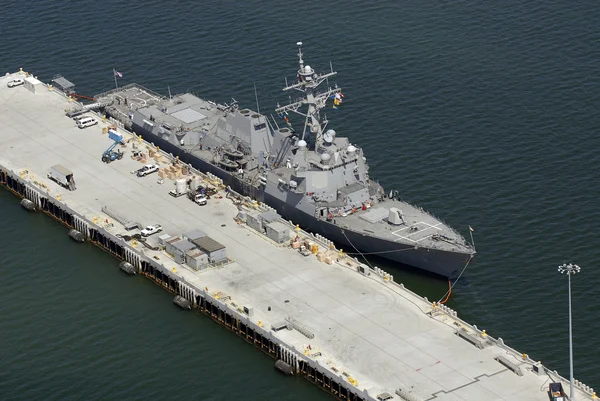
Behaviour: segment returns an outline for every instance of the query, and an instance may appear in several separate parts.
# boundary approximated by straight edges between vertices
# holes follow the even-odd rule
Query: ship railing
[[[120,87],[111,89],[107,91],[101,93],[94,96],[94,99],[97,100],[103,98],[111,97],[113,95],[132,88],[136,88],[137,84],[133,83]]]
[[[117,88],[112,89],[94,96],[95,101],[96,100],[107,97],[111,97],[112,95],[120,93],[126,91],[130,89],[137,89],[147,93],[158,100],[166,99],[166,97],[143,86],[136,83],[132,83],[127,85]]]
[[[182,96],[186,94],[190,94],[200,99],[204,100],[214,107],[221,111],[225,111],[229,109],[235,104],[237,104],[238,103],[226,104],[221,104],[214,101],[203,98],[201,95],[194,91],[189,91],[191,92],[185,92],[174,95],[172,96],[175,97]]]
[[[405,203],[427,215],[439,221],[450,231],[459,238],[463,238],[465,241],[465,245],[471,245],[466,242],[466,241],[465,237],[452,226],[446,223],[445,221],[434,214],[424,209],[420,206],[415,205],[410,202],[403,199],[399,199],[400,201]]]

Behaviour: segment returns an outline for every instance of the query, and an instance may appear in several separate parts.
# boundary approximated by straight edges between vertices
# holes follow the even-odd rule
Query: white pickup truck
[[[207,204],[208,202],[208,198],[205,196],[201,194],[196,194],[192,200],[198,204],[198,205],[203,206]]]
[[[158,224],[154,224],[156,225],[150,225],[145,228],[142,230],[141,231],[141,235],[145,237],[147,237],[162,231],[162,226]]]
[[[154,164],[148,164],[136,171],[138,177],[143,177],[147,175],[155,172],[159,170],[159,169],[158,165]]]
[[[208,200],[207,196],[201,193],[197,193],[193,194],[192,193],[188,193],[188,198],[197,204],[201,206],[207,205],[208,201]]]
[[[21,78],[17,78],[12,80],[7,83],[7,87],[12,88],[18,86],[23,85],[25,81]]]

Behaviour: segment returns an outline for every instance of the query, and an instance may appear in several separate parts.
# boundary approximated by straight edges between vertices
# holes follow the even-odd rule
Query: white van
[[[77,122],[77,126],[81,129],[94,125],[95,125],[99,122],[97,120],[91,117],[83,117],[85,118],[78,119]]]

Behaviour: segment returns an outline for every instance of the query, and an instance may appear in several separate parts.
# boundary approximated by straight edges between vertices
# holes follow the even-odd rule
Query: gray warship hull
[[[386,192],[369,174],[368,162],[362,148],[351,143],[349,137],[339,136],[329,125],[326,115],[318,112],[329,104],[336,109],[342,102],[344,96],[337,84],[329,86],[337,72],[319,74],[303,61],[302,43],[298,42],[298,67],[296,79],[287,82],[284,91],[301,95],[295,99],[288,95],[290,103],[276,108],[275,113],[280,119],[238,106],[237,102],[221,104],[187,93],[166,97],[135,84],[111,90],[95,97],[96,104],[101,105],[105,112],[145,139],[200,171],[212,173],[238,193],[264,203],[275,209],[282,217],[314,233],[322,235],[338,243],[349,253],[374,255],[446,277],[456,277],[476,251],[460,233],[420,207],[401,200],[398,191]],[[303,130],[296,130],[288,116],[296,114],[304,119]],[[183,177],[177,181],[176,191],[185,194],[188,182]]]
[[[323,220],[319,220],[298,210],[279,200],[266,194],[265,203],[272,205],[279,205],[279,208],[273,206],[281,215],[298,224],[304,229],[311,232],[318,233],[335,242],[344,246],[343,250],[361,259],[361,254],[365,256],[373,255],[408,266],[416,268],[451,279],[456,278],[472,256],[468,254],[418,247],[387,240],[340,227],[336,225]]]
[[[131,129],[149,142],[153,143],[165,151],[179,157],[182,162],[191,164],[195,168],[204,172],[209,172],[220,178],[235,191],[241,194],[265,203],[274,208],[283,218],[301,226],[305,230],[322,235],[339,244],[343,245],[345,250],[350,253],[372,255],[408,266],[417,268],[449,279],[456,278],[472,255],[468,253],[456,252],[419,247],[388,240],[357,232],[351,229],[345,229],[329,222],[310,215],[278,198],[267,193],[262,186],[257,188],[240,179],[233,174],[170,142],[156,135],[137,124],[133,123]]]
[[[146,141],[150,142],[159,147],[166,152],[178,157],[182,162],[187,163],[202,172],[209,172],[222,179],[226,185],[230,187],[235,191],[245,196],[248,196],[260,202],[265,202],[264,195],[264,187],[257,188],[238,178],[229,171],[223,169],[216,165],[209,162],[194,154],[187,151],[149,131],[140,125],[133,123],[131,128],[134,132],[143,137]]]

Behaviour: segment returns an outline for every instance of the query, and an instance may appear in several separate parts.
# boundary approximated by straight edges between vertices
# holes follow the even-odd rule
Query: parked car
[[[148,164],[150,165],[146,165],[137,171],[137,175],[138,177],[142,177],[152,173],[155,172],[157,172],[159,169],[158,165],[152,164]]]
[[[196,194],[194,197],[193,201],[198,204],[198,205],[203,206],[207,205],[208,201],[207,197],[201,194]]]
[[[141,231],[141,235],[145,237],[147,237],[162,231],[162,226],[158,224],[154,224],[156,225],[152,225],[148,226],[142,230]]]
[[[93,118],[88,116],[89,117],[84,117],[77,120],[76,121],[77,126],[81,129],[98,124],[97,120]]]
[[[21,78],[17,78],[10,81],[7,84],[7,86],[10,88],[18,86],[23,85],[25,81]]]

